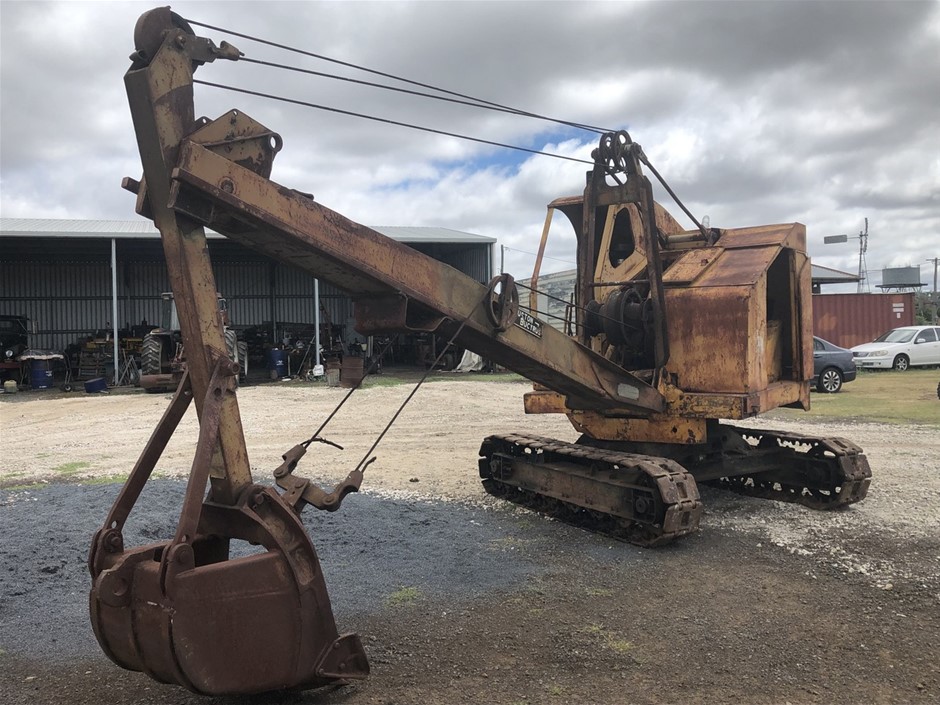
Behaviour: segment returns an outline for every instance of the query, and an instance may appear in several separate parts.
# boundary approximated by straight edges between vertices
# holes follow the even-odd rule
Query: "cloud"
[[[871,270],[895,264],[916,264],[940,254],[940,110],[935,83],[940,71],[940,5],[934,2],[766,2],[341,3],[174,3],[173,10],[196,20],[535,113],[611,128],[627,128],[690,210],[720,227],[798,221],[808,226],[810,254],[823,265],[855,270],[858,249],[821,244],[825,234],[857,233],[868,216],[871,235],[868,259]],[[0,5],[0,207],[4,216],[134,219],[132,197],[118,188],[121,177],[141,172],[123,84],[136,18],[150,5],[118,2],[6,2]],[[197,113],[215,117],[236,106],[284,136],[285,147],[275,163],[275,180],[316,194],[318,200],[360,222],[385,225],[436,225],[496,236],[507,247],[507,267],[525,277],[538,241],[547,202],[582,190],[586,165],[517,153],[434,134],[197,86]],[[588,158],[597,136],[534,120],[241,63],[217,62],[200,68],[196,78],[490,140]],[[197,26],[197,33],[234,43],[248,56],[390,84],[392,80]],[[574,257],[571,230],[562,221],[550,239],[549,254],[565,261]],[[684,223],[689,224],[657,184],[656,194]]]

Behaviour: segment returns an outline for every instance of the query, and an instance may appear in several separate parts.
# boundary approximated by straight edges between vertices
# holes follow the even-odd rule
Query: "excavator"
[[[194,113],[194,70],[208,62],[240,59],[238,48],[197,36],[188,23],[165,6],[143,13],[134,30],[135,51],[124,79],[143,167],[143,179],[124,178],[124,188],[136,194],[136,212],[158,226],[189,362],[184,377],[90,546],[90,616],[95,635],[106,655],[118,665],[208,696],[318,687],[367,677],[370,665],[358,635],[338,632],[315,548],[299,516],[305,505],[332,512],[362,484],[364,462],[328,491],[293,473],[302,456],[321,439],[316,435],[290,449],[274,473],[277,488],[252,479],[237,397],[238,365],[228,357],[204,228],[336,285],[353,296],[358,333],[389,335],[407,330],[434,333],[524,376],[535,384],[524,400],[527,413],[564,413],[582,436],[574,444],[523,433],[494,433],[482,441],[478,470],[486,491],[644,546],[662,545],[696,531],[702,512],[698,483],[826,510],[863,500],[872,476],[864,453],[850,441],[734,425],[780,406],[808,409],[812,373],[810,268],[803,225],[796,223],[727,229],[705,227],[686,230],[654,200],[644,152],[624,131],[601,135],[582,194],[550,203],[547,220],[560,211],[577,235],[577,278],[572,336],[552,327],[521,305],[520,284],[504,273],[485,284],[342,216],[306,194],[270,180],[273,160],[284,144],[281,136],[237,109],[211,120]],[[176,533],[168,541],[125,547],[123,528],[161,453],[190,404],[194,402],[200,427]],[[248,556],[232,550],[236,541],[262,548]]]

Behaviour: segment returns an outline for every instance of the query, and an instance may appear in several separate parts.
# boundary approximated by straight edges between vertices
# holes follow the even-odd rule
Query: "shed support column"
[[[315,327],[315,365],[317,369],[321,365],[320,350],[320,308],[319,285],[319,279],[314,278],[314,285]]]
[[[116,386],[120,383],[120,369],[119,346],[118,332],[119,328],[118,317],[117,268],[116,238],[111,238],[111,267],[112,301],[112,312],[111,316],[113,335],[113,359],[114,363],[113,368],[113,385]]]

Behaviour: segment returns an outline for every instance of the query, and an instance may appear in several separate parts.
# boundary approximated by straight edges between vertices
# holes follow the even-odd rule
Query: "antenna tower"
[[[864,231],[860,231],[858,237],[860,242],[859,249],[858,282],[857,293],[863,293],[863,289],[870,292],[870,288],[867,277],[867,269],[866,254],[868,246],[868,218],[865,217],[864,222],[865,224]]]

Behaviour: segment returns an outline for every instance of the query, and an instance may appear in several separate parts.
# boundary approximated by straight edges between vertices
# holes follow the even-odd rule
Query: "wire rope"
[[[485,139],[394,120],[295,99],[198,79],[194,79],[192,83],[287,103],[334,113],[417,130],[439,135],[461,139],[487,145],[570,161],[590,165],[594,165],[592,161]]]
[[[187,18],[189,24],[235,36],[290,52],[332,63],[415,86],[435,91],[458,98],[471,101],[481,107],[487,106],[526,117],[530,117],[549,121],[601,134],[614,131],[610,129],[554,118],[500,104],[495,102],[477,98],[469,95],[392,74],[312,52],[247,34],[192,20]]]

